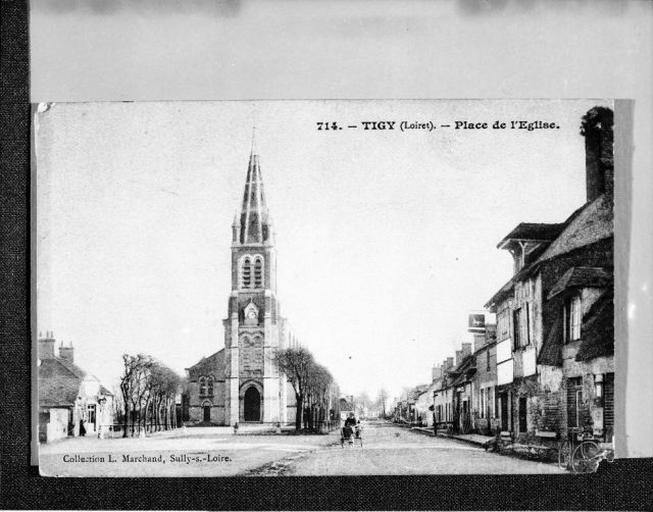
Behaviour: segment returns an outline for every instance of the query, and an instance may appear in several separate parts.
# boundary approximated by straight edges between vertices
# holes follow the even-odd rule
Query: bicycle
[[[561,469],[571,469],[571,456],[579,443],[585,440],[593,440],[593,437],[590,432],[579,428],[570,428],[567,438],[561,441],[558,446],[558,467]]]
[[[601,461],[605,459],[609,462],[614,461],[614,451],[611,446],[609,447],[604,444],[592,439],[585,439],[574,450],[571,456],[570,465],[573,472],[578,474],[587,473],[592,473],[596,471]]]

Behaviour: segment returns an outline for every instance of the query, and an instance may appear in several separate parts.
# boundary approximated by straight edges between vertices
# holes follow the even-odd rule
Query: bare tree
[[[123,430],[123,437],[127,437],[129,422],[131,419],[131,435],[134,436],[135,424],[137,419],[140,426],[142,404],[143,398],[147,390],[147,376],[152,364],[152,357],[141,354],[134,356],[123,354],[123,373],[121,377],[120,386],[124,407]]]
[[[295,393],[296,403],[295,431],[302,430],[302,424],[305,429],[313,430],[317,428],[321,422],[325,420],[331,400],[330,392],[334,387],[334,380],[327,368],[317,363],[309,350],[302,348],[290,348],[277,351],[275,355],[275,361],[281,372],[285,374]]]
[[[131,433],[133,437],[137,424],[139,431],[167,429],[176,424],[176,419],[171,418],[175,405],[175,397],[181,381],[180,377],[169,367],[147,355],[139,354],[135,356],[123,354],[123,373],[121,377],[120,386],[124,411],[123,422],[123,437],[127,437],[131,420]]]
[[[305,404],[305,399],[307,391],[307,382],[310,369],[314,363],[314,359],[311,353],[306,349],[302,347],[298,348],[290,348],[277,351],[275,355],[275,361],[280,371],[284,373],[291,384],[295,393],[296,401],[296,412],[295,425],[296,431],[301,430],[303,412]]]

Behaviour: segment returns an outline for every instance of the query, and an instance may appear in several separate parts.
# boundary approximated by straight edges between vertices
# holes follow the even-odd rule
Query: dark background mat
[[[38,468],[30,466],[30,282],[30,135],[28,9],[26,1],[0,0],[1,37],[0,138],[2,146],[0,162],[0,294],[0,411],[1,445],[0,502],[3,508],[18,509],[291,509],[307,510],[330,509],[403,509],[508,510],[512,509],[573,510],[653,510],[653,459],[622,459],[609,464],[604,461],[595,475],[463,476],[220,478],[149,479],[47,478],[38,476]]]

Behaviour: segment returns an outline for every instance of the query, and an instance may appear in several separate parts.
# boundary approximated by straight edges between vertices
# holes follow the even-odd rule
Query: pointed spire
[[[251,147],[250,156],[255,155],[257,154],[256,141],[256,127],[257,126],[253,125],[252,132]]]
[[[256,152],[255,139],[255,126],[252,133],[252,141],[251,150],[242,205],[240,215],[240,243],[262,243],[268,240],[269,236],[268,224],[266,220],[267,214],[267,208],[265,200],[264,190],[258,155]]]

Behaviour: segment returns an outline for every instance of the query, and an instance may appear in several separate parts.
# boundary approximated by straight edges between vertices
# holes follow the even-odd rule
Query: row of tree
[[[123,372],[121,376],[120,385],[122,408],[123,437],[137,433],[164,430],[177,427],[176,398],[181,382],[180,377],[170,368],[151,356],[142,354],[133,355],[123,354]]]
[[[317,431],[329,421],[335,421],[338,414],[338,391],[333,378],[327,368],[317,362],[311,352],[303,347],[298,348],[290,348],[277,351],[275,357],[279,370],[285,374],[294,391],[297,405],[295,423],[296,430]]]

